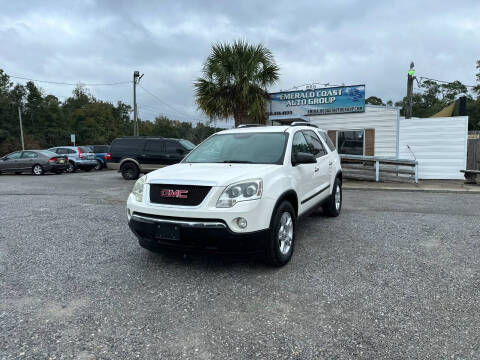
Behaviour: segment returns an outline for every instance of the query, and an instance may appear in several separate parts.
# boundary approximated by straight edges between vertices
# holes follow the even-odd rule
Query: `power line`
[[[431,78],[427,77],[419,76],[417,77],[422,80],[422,79],[434,81],[439,83],[452,84],[453,82],[448,81],[444,81]],[[467,85],[461,84],[468,88],[473,88],[476,86],[471,85]]]
[[[141,85],[138,86],[141,88],[147,93],[161,103],[166,106],[173,110],[177,113],[181,114],[186,117],[200,121],[201,121],[200,119],[192,117],[192,116],[182,112],[183,111],[180,111],[161,99],[157,96],[145,88]]]
[[[132,82],[130,81],[115,82],[107,83],[87,83],[79,82],[75,83],[63,82],[54,81],[42,80],[28,78],[16,76],[9,75],[9,77],[17,79],[27,80],[36,82],[52,84],[57,85],[61,85],[76,86],[80,84],[80,85],[89,86],[105,86],[118,85],[129,84]]]

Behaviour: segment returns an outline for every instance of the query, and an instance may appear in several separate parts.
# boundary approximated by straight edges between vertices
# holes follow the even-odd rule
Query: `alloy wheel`
[[[277,238],[279,246],[279,249],[282,255],[287,255],[291,248],[293,240],[293,220],[291,214],[288,212],[284,212],[281,217],[280,222],[280,226],[277,234]]]

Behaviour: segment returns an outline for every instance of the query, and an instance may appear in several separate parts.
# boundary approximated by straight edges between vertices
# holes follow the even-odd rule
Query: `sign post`
[[[71,134],[71,141],[73,144],[74,147],[75,145],[75,134]]]

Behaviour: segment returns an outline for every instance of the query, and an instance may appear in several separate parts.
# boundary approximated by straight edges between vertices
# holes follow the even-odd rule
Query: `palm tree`
[[[228,118],[233,116],[236,126],[247,123],[265,123],[266,117],[266,111],[267,88],[275,83],[279,77],[279,68],[276,64],[270,50],[261,45],[251,45],[243,41],[236,41],[232,44],[224,43],[218,43],[212,46],[212,51],[203,66],[203,77],[197,79],[194,84],[195,88],[196,101],[199,109],[203,111],[211,120]]]

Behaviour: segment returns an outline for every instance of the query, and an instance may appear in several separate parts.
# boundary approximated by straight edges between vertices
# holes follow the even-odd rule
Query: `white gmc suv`
[[[288,126],[245,126],[216,133],[204,141],[179,163],[151,172],[137,180],[127,202],[127,213],[129,225],[143,247],[153,251],[162,249],[199,250],[218,252],[261,251],[272,265],[281,266],[289,261],[294,250],[297,219],[322,206],[325,213],[330,216],[339,216],[342,203],[342,175],[339,157],[335,148],[325,132],[308,123],[294,123]]]

